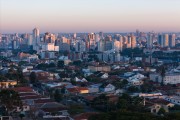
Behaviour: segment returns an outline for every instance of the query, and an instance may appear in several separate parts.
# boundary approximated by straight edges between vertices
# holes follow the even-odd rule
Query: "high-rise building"
[[[135,48],[136,46],[136,36],[132,35],[131,36],[131,48]]]
[[[164,35],[160,34],[158,36],[158,43],[160,47],[164,47],[163,44],[163,36]]]
[[[118,52],[121,51],[122,51],[122,36],[119,36],[119,40],[117,40],[115,39],[112,43],[112,49],[113,49]]]
[[[164,46],[167,47],[169,46],[169,35],[168,34],[164,34]]]
[[[55,35],[48,32],[46,32],[44,36],[44,43],[54,43],[56,38]]]
[[[89,33],[88,35],[89,49],[90,49],[94,50],[96,47],[95,34],[93,33]]]
[[[175,46],[176,42],[175,44],[176,35],[174,34],[170,34],[169,37],[169,47],[175,47]]]
[[[74,40],[75,38],[76,40],[77,35],[75,32],[73,35]]]
[[[14,50],[18,48],[18,45],[16,44],[18,44],[17,41],[18,40],[13,40],[12,43],[12,49]]]
[[[103,39],[104,37],[104,36],[103,32],[99,32],[100,39]]]
[[[151,33],[149,33],[147,37],[147,48],[152,48],[153,44],[153,34]]]
[[[161,47],[168,47],[169,43],[169,35],[167,34],[159,34],[158,37],[158,43],[160,46]]]
[[[28,38],[28,45],[33,45],[33,35],[29,35]]]
[[[98,43],[98,51],[102,52],[105,51],[105,42],[102,38]]]
[[[39,36],[40,34],[39,29],[35,28],[33,30],[33,49],[38,51],[39,49]]]

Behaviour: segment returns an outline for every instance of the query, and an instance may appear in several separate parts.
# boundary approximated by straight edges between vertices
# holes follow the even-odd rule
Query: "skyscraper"
[[[39,36],[39,32],[40,34],[39,29],[35,28],[33,30],[33,49],[38,51],[38,45],[40,41]]]
[[[169,37],[169,47],[174,47],[175,46],[175,42],[176,36],[175,34],[170,34]]]
[[[147,37],[147,48],[152,48],[153,44],[153,34],[151,33],[149,33]]]
[[[158,36],[158,43],[160,47],[164,47],[163,44],[163,36],[164,35],[160,34]]]
[[[168,47],[169,45],[169,35],[168,34],[164,34],[164,47]]]
[[[132,35],[131,36],[131,48],[135,48],[136,46],[136,36]]]

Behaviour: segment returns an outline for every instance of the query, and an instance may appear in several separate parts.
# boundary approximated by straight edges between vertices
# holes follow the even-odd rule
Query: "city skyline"
[[[17,32],[22,33],[27,32],[27,33],[31,32],[32,28],[36,27],[40,29],[42,33],[48,31],[56,33],[61,32],[97,32],[101,31],[106,32],[131,32],[137,29],[147,32],[151,31],[162,32],[180,32],[180,23],[179,25],[180,17],[180,9],[179,7],[180,1],[176,0],[153,0],[149,1],[139,0],[98,0],[65,0],[67,1],[59,0],[54,0],[53,2],[50,0],[33,0],[29,1],[25,0],[0,0],[0,33],[12,33]]]

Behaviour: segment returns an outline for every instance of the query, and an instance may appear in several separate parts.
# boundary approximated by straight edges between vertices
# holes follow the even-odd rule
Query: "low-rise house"
[[[78,82],[86,82],[88,81],[84,78],[81,78],[75,77],[75,81]]]
[[[162,97],[162,93],[141,93],[140,92],[139,97],[152,98],[158,98]]]
[[[13,86],[17,85],[17,81],[15,80],[3,80],[1,81],[0,82],[0,88],[4,88],[15,87]]]
[[[59,103],[55,102],[53,103],[47,103],[43,104],[40,108],[37,108],[39,109],[35,111],[35,116],[38,118],[47,118],[48,116],[51,117],[55,117],[59,118],[57,116],[61,117],[60,116],[64,117],[62,116],[66,117],[64,116],[69,116],[69,114],[67,110],[69,109],[65,106]]]
[[[108,73],[102,73],[104,74],[100,77],[103,79],[109,78],[107,77],[109,76]]]
[[[100,91],[103,92],[111,92],[115,90],[115,86],[111,84],[107,83],[105,83],[100,86]]]
[[[80,94],[84,94],[89,93],[89,89],[85,87],[74,87],[72,88],[67,88],[67,93],[70,94],[76,94],[74,95]]]
[[[174,104],[171,103],[163,99],[155,98],[153,99],[151,99],[145,100],[145,104],[144,102],[145,105],[148,104],[146,105],[151,104],[148,108],[150,109],[151,113],[156,113],[157,114],[162,107],[165,111],[165,112],[169,112],[169,108],[174,107]]]
[[[21,111],[26,112],[30,111],[30,106],[24,103],[23,104],[20,108],[20,106],[16,107],[16,112],[23,112]]]
[[[101,83],[99,84],[95,84],[91,85],[88,87],[89,91],[89,93],[98,93],[101,85],[103,85]]]
[[[110,72],[111,71],[111,67],[108,65],[92,65],[88,66],[88,69],[90,69],[90,71],[95,72],[99,71],[106,72]]]
[[[144,84],[143,83],[143,79],[146,77],[143,75],[138,73],[138,74],[132,76],[127,79],[130,84],[131,85],[136,86]]]

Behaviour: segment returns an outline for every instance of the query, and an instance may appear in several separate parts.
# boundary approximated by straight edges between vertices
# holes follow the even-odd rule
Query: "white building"
[[[146,77],[144,75],[137,73],[139,74],[137,74],[133,76],[128,78],[128,82],[132,85],[135,86],[141,85],[145,82],[141,81]]]
[[[176,84],[180,83],[180,73],[166,73],[164,77],[164,84]],[[154,73],[155,74],[150,74],[150,80],[154,80],[153,81],[161,83],[162,82],[162,78],[160,74]]]

